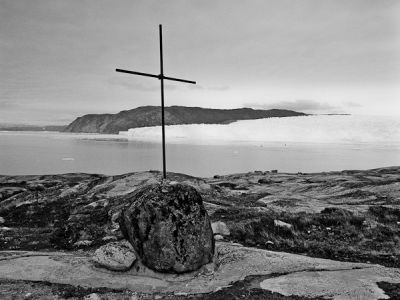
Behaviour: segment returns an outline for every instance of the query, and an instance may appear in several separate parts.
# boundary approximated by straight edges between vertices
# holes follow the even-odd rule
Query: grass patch
[[[249,246],[278,251],[283,251],[330,259],[359,262],[376,263],[391,267],[400,267],[400,232],[398,224],[399,210],[375,206],[363,214],[357,214],[341,208],[327,208],[319,213],[292,213],[260,212],[249,209],[223,209],[216,211],[212,218],[226,222],[231,232],[230,240]],[[274,220],[279,220],[291,224],[291,228],[275,226]]]

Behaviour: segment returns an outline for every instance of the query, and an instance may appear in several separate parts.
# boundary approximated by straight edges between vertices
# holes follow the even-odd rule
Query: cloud
[[[305,99],[303,100],[299,100],[291,101],[283,101],[265,104],[253,103],[248,104],[245,106],[250,106],[256,108],[271,109],[275,108],[276,109],[286,109],[305,112],[323,112],[336,113],[341,112],[341,108],[324,102],[320,102],[313,100],[309,100]]]
[[[18,104],[12,101],[8,100],[0,100],[0,109],[10,109],[15,108],[19,106]]]
[[[346,101],[348,102],[344,102],[344,105],[350,107],[362,107],[362,105],[356,102],[350,101]]]
[[[191,89],[196,90],[204,90],[221,91],[226,91],[230,89],[229,86],[204,86],[196,84],[197,85],[193,85],[187,86]]]
[[[139,91],[159,91],[160,89],[160,84],[145,85],[141,83],[136,82],[136,79],[120,78],[113,77],[106,81],[112,85],[121,86],[128,89]],[[164,88],[167,90],[175,90],[179,88],[175,85],[167,84],[168,83],[164,84]]]

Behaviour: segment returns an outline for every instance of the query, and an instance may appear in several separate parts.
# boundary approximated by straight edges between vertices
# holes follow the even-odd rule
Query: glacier
[[[238,144],[250,144],[261,145],[275,142],[284,143],[317,143],[356,144],[361,143],[389,145],[400,144],[400,119],[393,116],[340,115],[312,115],[296,117],[274,118],[238,121],[228,124],[209,124],[175,125],[166,126],[166,139],[168,143],[198,144],[211,145]],[[131,140],[151,142],[161,142],[161,126],[151,127],[135,128],[119,132],[120,136]]]

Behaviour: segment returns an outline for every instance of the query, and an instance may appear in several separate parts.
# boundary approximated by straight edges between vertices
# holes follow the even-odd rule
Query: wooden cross
[[[166,179],[166,162],[165,139],[165,130],[164,107],[164,80],[169,80],[182,82],[194,84],[197,82],[193,81],[187,80],[165,76],[164,77],[163,62],[163,57],[162,34],[162,26],[160,23],[159,28],[160,54],[160,74],[158,75],[139,72],[120,69],[116,69],[117,72],[119,72],[131,74],[144,76],[158,78],[161,83],[161,99],[162,133],[162,144],[163,166],[163,178]]]

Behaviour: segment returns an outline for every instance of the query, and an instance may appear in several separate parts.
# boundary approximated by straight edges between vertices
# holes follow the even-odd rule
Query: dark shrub
[[[388,207],[382,206],[370,206],[368,210],[370,214],[371,214],[376,217],[379,221],[383,223],[396,222],[400,221],[400,210],[395,208]]]

